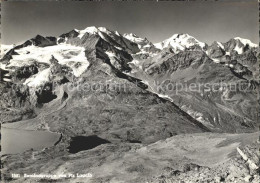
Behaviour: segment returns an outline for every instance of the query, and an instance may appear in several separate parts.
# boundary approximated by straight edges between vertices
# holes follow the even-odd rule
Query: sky
[[[255,43],[258,43],[258,28],[258,5],[257,0],[245,0],[241,1],[229,0],[215,2],[209,1],[193,1],[185,2],[177,1],[151,2],[104,2],[70,1],[57,2],[53,1],[33,2],[23,1],[25,2],[6,1],[2,2],[1,32],[2,36],[1,44],[16,44],[21,43],[39,34],[45,36],[58,36],[73,29],[83,29],[90,26],[98,26],[106,27],[111,30],[116,30],[121,33],[134,33],[141,37],[145,37],[152,42],[156,43],[164,40],[176,33],[186,33],[196,38],[200,41],[210,44],[214,41],[225,42],[234,37],[240,37],[248,39]]]

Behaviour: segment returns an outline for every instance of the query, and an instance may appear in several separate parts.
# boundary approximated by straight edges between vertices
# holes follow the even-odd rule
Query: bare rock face
[[[208,53],[210,56],[210,57],[214,58],[218,58],[223,56],[225,55],[225,51],[221,48],[217,42],[215,41],[213,44],[208,47]]]
[[[7,84],[1,83],[0,86],[1,90],[0,90],[2,98],[1,97],[0,106],[1,111],[0,113],[1,119],[1,123],[7,122],[20,121],[20,120],[35,117],[34,109],[31,105],[31,103],[29,95],[29,90],[27,86],[25,86],[17,84]]]
[[[65,40],[72,39],[78,36],[80,34],[75,30],[73,30],[69,32],[64,34],[60,35],[58,39],[58,43],[63,43],[67,41]]]
[[[180,52],[177,54],[172,53],[168,51],[163,51],[159,57],[159,55],[152,59],[146,62],[144,62],[144,71],[150,75],[155,75],[159,77],[165,75],[167,72],[167,74],[171,74],[172,73],[178,69],[182,70],[189,67],[193,64],[193,67],[197,67],[202,63],[206,56],[204,52],[200,51],[190,51]],[[158,59],[160,59],[160,62],[157,62]]]
[[[44,37],[40,35],[37,35],[36,37],[30,40],[32,44],[33,45],[41,47],[52,46],[52,45],[56,45],[56,39],[57,41],[56,37]]]
[[[28,78],[33,75],[37,73],[38,73],[38,68],[34,65],[30,65],[32,66],[27,66],[17,69],[17,72],[15,78],[20,80],[24,78],[26,78],[24,79]]]

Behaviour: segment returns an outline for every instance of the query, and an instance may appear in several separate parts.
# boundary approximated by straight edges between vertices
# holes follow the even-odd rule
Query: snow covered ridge
[[[218,44],[220,48],[224,50],[224,45],[222,43],[218,42],[216,43]]]
[[[249,46],[255,48],[253,47],[258,47],[258,45],[254,43],[253,44],[250,40],[238,37],[233,38],[236,40],[239,40],[244,46],[248,44]]]
[[[174,34],[173,36],[168,39],[165,40],[161,42],[154,44],[158,49],[162,49],[167,47],[170,46],[174,49],[177,50],[185,50],[183,49],[188,48],[195,45],[199,45],[202,49],[203,48],[207,45],[206,44],[199,41],[193,37],[187,34]]]
[[[110,41],[108,39],[107,41],[106,35],[109,35],[112,39],[116,41],[115,37],[119,37],[124,38],[130,41],[131,42],[136,43],[138,47],[141,51],[143,53],[147,53],[149,52],[143,50],[152,47],[154,47],[154,45],[149,41],[145,38],[138,37],[136,34],[130,33],[131,34],[126,33],[122,35],[117,31],[112,31],[104,27],[100,27],[90,26],[92,27],[88,27],[82,30],[75,29],[73,30],[80,34],[77,37],[81,39],[86,33],[99,36],[104,40],[108,42]],[[118,47],[117,47],[117,49],[122,49]]]
[[[77,37],[81,39],[86,33],[94,35],[98,35],[99,36],[104,40],[108,42],[110,41],[108,39],[107,41],[106,35],[109,35],[111,37],[118,36],[120,37],[121,36],[117,31],[113,32],[115,31],[110,31],[110,30],[104,27],[100,27],[90,26],[92,27],[88,27],[82,30],[74,29],[75,31],[79,33],[79,35]]]
[[[86,29],[82,30],[74,29],[75,31],[79,33],[78,37],[81,38],[85,35],[84,34],[88,33],[93,34],[97,34],[99,30],[95,27],[94,26],[92,27],[87,27]]]
[[[11,53],[7,54],[8,57],[4,58],[5,62],[0,63],[0,68],[10,70],[18,67],[29,66],[35,63],[35,62],[44,63],[51,65],[50,60],[53,55],[55,59],[57,59],[60,64],[65,65],[71,68],[74,75],[77,77],[81,76],[88,68],[89,64],[85,54],[85,48],[80,46],[75,46],[58,41],[63,38],[62,35],[59,37],[45,37],[38,35],[30,40],[29,40],[22,44],[15,47],[12,45],[1,45],[1,53],[5,54],[11,49]],[[93,34],[99,36],[104,40],[111,43],[111,48],[114,47],[115,49],[104,51],[112,61],[120,58],[119,56],[122,50],[134,55],[133,59],[130,63],[140,67],[140,63],[138,59],[145,55],[145,59],[149,57],[155,57],[163,48],[170,47],[176,52],[182,51],[192,46],[197,46],[203,48],[207,48],[205,43],[199,41],[193,37],[187,34],[175,34],[169,38],[155,45],[145,38],[138,37],[137,35],[132,33],[128,34],[121,34],[116,31],[111,31],[104,27],[98,27],[92,26],[81,30],[75,29],[69,33],[74,35],[65,37],[65,43],[67,38],[68,39],[77,37],[81,39],[86,34]],[[230,40],[232,43],[229,50],[225,47],[229,44],[217,42],[219,47],[226,51],[226,55],[232,54],[232,50],[236,50],[238,54],[242,54],[246,45],[252,48],[258,47],[258,45],[251,42],[250,40],[237,37]],[[50,72],[48,70],[44,70],[30,78],[24,83],[31,86],[37,86],[48,81]],[[215,59],[214,62],[220,62],[219,60]],[[37,79],[41,82],[36,82]],[[206,49],[203,50],[207,53]]]
[[[111,35],[112,33],[111,31],[104,27],[100,27],[90,26],[92,27],[88,27],[82,30],[74,29],[75,31],[79,33],[78,37],[81,39],[86,33],[98,35],[102,37],[103,38],[105,37],[101,34],[103,33],[107,33],[105,34]],[[117,32],[114,33],[117,35],[119,35],[119,33]]]
[[[195,45],[201,47],[202,49],[206,47],[206,43],[201,42],[195,38],[187,34],[175,34],[169,38],[161,42],[154,44],[149,41],[145,38],[138,37],[136,34],[131,33],[127,33],[122,35],[116,31],[111,31],[108,29],[104,27],[99,27],[91,26],[82,30],[74,29],[75,31],[79,33],[78,37],[81,39],[86,33],[97,35],[101,37],[103,39],[107,41],[104,35],[105,34],[112,36],[115,35],[120,37],[124,37],[126,39],[137,44],[142,53],[149,53],[143,50],[146,48],[153,47],[154,47],[161,50],[167,47],[172,47],[174,51],[182,51]],[[251,42],[250,40],[238,37],[237,37],[233,39],[240,41],[244,46],[248,45],[253,48],[258,47],[258,45]],[[242,48],[238,46],[235,49],[240,55]],[[223,43],[217,42],[220,47],[224,50],[224,46]]]
[[[161,42],[154,44],[155,47],[161,50],[167,47],[172,47],[174,51],[182,51],[192,46],[196,45],[202,48],[202,49],[206,47],[206,44],[197,40],[197,39],[187,34],[174,34],[173,36]],[[258,46],[258,45],[250,41],[250,40],[238,37],[236,37],[232,40],[238,41],[240,45],[239,47],[238,43],[234,49],[238,54],[242,54],[243,52],[243,48],[247,45],[252,48],[257,48]],[[221,49],[225,50],[223,43],[217,42],[218,45]],[[227,56],[229,53],[228,51]],[[242,43],[242,47],[241,45]]]
[[[129,34],[127,33],[123,35],[125,38],[129,40],[138,44],[142,44],[149,41],[146,40],[148,39],[141,38],[136,35],[136,34],[131,33]]]
[[[111,31],[108,29],[104,27],[100,27],[90,26],[91,27],[86,27],[86,28],[82,30],[74,29],[74,30],[80,34],[78,36],[80,39],[87,33],[101,36],[102,37],[103,37],[102,33],[104,33],[108,35],[110,35],[114,34],[118,36],[123,36],[117,31]]]
[[[0,57],[1,57],[6,54],[9,50],[13,48],[15,45],[7,45],[1,44],[1,53]]]
[[[244,49],[247,45],[251,48],[257,48],[258,46],[258,45],[251,42],[250,40],[238,37],[236,37],[233,39],[235,42],[235,47],[232,49],[234,50],[239,54],[243,54],[244,50],[243,52]],[[232,42],[232,39],[231,40]]]

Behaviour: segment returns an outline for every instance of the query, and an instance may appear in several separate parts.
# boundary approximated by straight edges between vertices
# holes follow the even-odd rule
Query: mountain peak
[[[135,38],[139,38],[136,34],[132,33],[125,33],[124,36],[135,37]]]
[[[140,38],[140,37],[133,33],[125,33],[124,35],[123,33],[123,37],[124,37],[129,40],[136,43],[140,43],[145,41],[145,39],[144,38]]]
[[[99,33],[97,32],[99,31],[97,27],[93,26],[89,26],[91,27],[88,27],[82,30],[74,29],[79,33],[78,37],[82,38],[84,35],[84,34],[88,33],[93,34]]]
[[[187,34],[179,33],[181,34],[175,34],[169,38],[163,41],[164,42],[156,43],[155,45],[158,49],[162,49],[167,47],[170,46],[174,48],[176,50],[183,50],[192,46],[197,45],[203,48],[207,45],[206,44],[199,41],[193,37]]]
[[[78,37],[81,38],[82,38],[84,34],[88,33],[90,34],[94,34],[96,35],[102,33],[110,34],[113,32],[111,31],[105,27],[101,27],[91,26],[90,27],[86,27],[86,28],[82,30],[75,29],[73,29],[79,33]],[[113,33],[117,35],[120,36],[120,35],[117,31]]]
[[[144,38],[142,38],[133,33],[127,33],[123,34],[123,37],[128,40],[137,44],[139,49],[142,51],[138,53],[144,54],[151,53],[152,53],[152,55],[159,50],[156,48],[155,48],[154,44],[149,41],[146,37]]]
[[[240,41],[244,46],[248,44],[250,47],[257,47],[258,45],[252,42],[248,39],[245,39],[240,37],[236,37],[233,39]]]
[[[38,34],[33,38],[38,39],[43,39],[46,38],[41,35]]]

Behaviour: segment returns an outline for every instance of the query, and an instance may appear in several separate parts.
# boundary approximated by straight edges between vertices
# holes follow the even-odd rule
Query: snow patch
[[[115,48],[119,50],[124,50],[120,47],[115,46]]]
[[[242,54],[243,52],[243,47],[239,47],[237,44],[235,48],[234,47],[235,52],[236,50],[238,54]]]
[[[6,64],[0,63],[0,69],[6,70]]]
[[[181,109],[186,112],[195,119],[201,123],[205,126],[212,128],[215,127],[208,121],[207,117],[205,120],[202,113],[192,110],[191,108],[185,105],[184,105],[180,107],[182,108]]]
[[[163,47],[162,43],[155,43],[154,46],[158,49],[162,50],[163,48]]]
[[[162,98],[170,101],[173,102],[173,99],[168,96],[169,95],[158,94],[158,96]]]
[[[229,64],[229,67],[234,68],[234,65],[233,64]]]
[[[25,84],[31,87],[37,87],[43,85],[47,82],[50,81],[50,75],[51,73],[50,68],[48,68],[38,73],[27,79],[24,83]]]
[[[142,47],[146,48],[150,48],[152,46],[150,45],[146,45]]]
[[[222,43],[218,42],[216,43],[218,44],[220,48],[224,50],[224,47]]]
[[[117,36],[121,36],[118,31],[115,31],[115,33]]]
[[[216,63],[220,63],[220,60],[215,58],[210,58]]]
[[[108,40],[107,40],[103,34],[103,32],[98,32],[98,35],[104,40],[108,42],[110,41]]]
[[[108,55],[108,57],[112,58],[117,56],[113,53],[109,51],[104,52]]]
[[[142,69],[142,65],[140,61],[138,60],[135,60],[135,59],[128,63],[130,66],[132,64],[139,69]],[[135,73],[136,72],[133,68],[131,71],[131,73]]]

